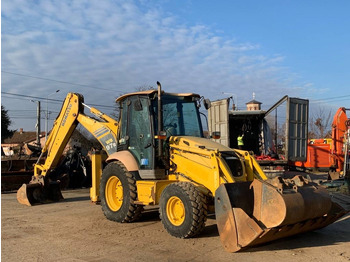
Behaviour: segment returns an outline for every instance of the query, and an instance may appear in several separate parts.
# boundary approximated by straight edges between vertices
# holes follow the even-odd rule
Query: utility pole
[[[41,115],[41,106],[40,101],[30,100],[30,101],[34,103],[35,101],[37,104],[37,122],[35,126],[36,128],[36,144],[41,147],[40,139],[41,127],[40,123]]]
[[[40,138],[41,128],[40,126],[41,122],[40,124],[41,112],[40,112],[41,110],[40,101],[37,101],[37,116],[36,133],[36,142],[38,146],[40,145],[41,147]]]
[[[54,94],[59,92],[61,90],[56,90],[56,91],[48,95],[47,94],[46,101],[46,116],[45,131],[45,144],[47,140],[48,126],[49,117],[48,102],[49,96],[54,95]]]
[[[275,113],[275,148],[276,152],[275,152],[277,155],[278,151],[278,121],[277,123],[278,119],[277,108],[276,106]]]

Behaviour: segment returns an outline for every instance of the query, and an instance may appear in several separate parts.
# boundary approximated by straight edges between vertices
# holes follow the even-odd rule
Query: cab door
[[[153,154],[151,122],[149,108],[149,103],[147,98],[137,97],[130,97],[128,105],[128,125],[127,129],[128,143],[128,150],[132,153],[139,164],[139,169],[152,169],[153,165]]]

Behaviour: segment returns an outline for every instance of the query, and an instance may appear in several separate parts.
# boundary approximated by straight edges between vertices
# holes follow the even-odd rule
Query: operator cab
[[[120,106],[119,125],[120,130],[118,140],[118,151],[127,150],[131,152],[135,158],[139,166],[139,173],[141,178],[146,179],[159,179],[165,175],[167,152],[167,142],[164,143],[159,138],[160,133],[166,137],[165,141],[168,141],[170,136],[188,136],[203,137],[203,130],[198,107],[200,96],[192,93],[184,94],[161,93],[161,117],[163,120],[160,126],[158,122],[159,114],[158,108],[159,103],[157,90],[149,90],[129,94],[121,96],[117,100]],[[159,154],[160,150],[161,156]]]

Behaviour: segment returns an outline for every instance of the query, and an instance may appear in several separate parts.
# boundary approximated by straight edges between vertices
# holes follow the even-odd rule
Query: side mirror
[[[211,103],[209,99],[204,99],[203,102],[204,106],[206,109],[207,110],[211,107]]]

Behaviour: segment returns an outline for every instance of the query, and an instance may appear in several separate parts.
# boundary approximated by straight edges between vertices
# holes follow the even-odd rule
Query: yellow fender
[[[102,163],[106,157],[96,152],[92,157],[92,186],[90,189],[90,197],[91,201],[95,203],[99,201],[99,193],[100,181],[102,173]],[[118,151],[120,152],[111,153],[105,161],[108,163],[118,160],[118,161],[122,162],[129,172],[130,171],[138,171],[138,165],[133,155],[128,151]]]
[[[113,161],[118,160],[124,164],[128,171],[138,171],[139,167],[138,168],[138,164],[134,156],[128,151],[120,151],[112,154],[107,158],[106,162],[109,163]]]

